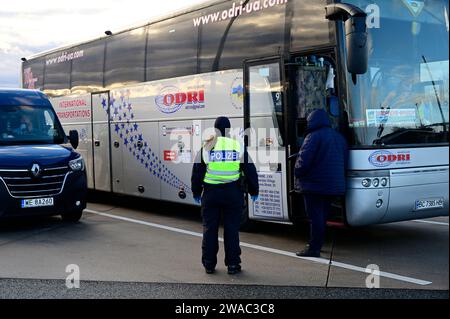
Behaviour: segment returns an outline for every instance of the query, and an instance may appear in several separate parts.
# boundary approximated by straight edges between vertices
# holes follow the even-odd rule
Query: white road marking
[[[104,213],[89,209],[85,209],[84,212],[127,222],[148,226],[169,231],[183,234],[201,238],[204,237],[202,233],[195,232],[163,225],[125,217],[121,216]],[[298,257],[295,253],[272,248],[241,242],[241,247],[245,247],[253,249],[271,253],[295,258],[309,261],[326,265],[330,264],[330,260],[323,258],[316,258]],[[432,284],[432,282],[386,272],[380,271],[380,276],[387,278],[419,285],[424,286]],[[370,270],[365,268],[349,264],[333,261],[331,261],[331,265],[340,268],[370,274]],[[219,238],[219,241],[223,242],[223,238]]]
[[[436,225],[445,226],[449,226],[449,223],[441,222],[432,221],[424,220],[413,220],[413,222],[420,223]]]

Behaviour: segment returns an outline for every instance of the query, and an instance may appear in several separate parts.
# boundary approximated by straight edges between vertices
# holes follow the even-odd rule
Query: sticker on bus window
[[[258,176],[260,188],[260,195],[259,200],[255,202],[251,201],[253,208],[253,215],[258,217],[276,219],[282,219],[284,210],[283,205],[283,189],[282,172],[258,172]]]
[[[400,126],[404,127],[411,126],[415,127],[417,118],[416,109],[397,109],[393,110],[389,109],[372,109],[370,110],[366,110],[366,118],[368,127],[377,127],[381,125],[392,126]]]
[[[409,10],[414,17],[418,17],[421,13],[425,6],[425,5],[424,1],[410,0],[402,0],[405,5]]]

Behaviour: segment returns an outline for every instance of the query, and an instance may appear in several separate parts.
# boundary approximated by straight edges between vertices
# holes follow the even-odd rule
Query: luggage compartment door
[[[109,92],[98,93],[92,94],[92,128],[93,136],[92,143],[93,151],[94,189],[96,190],[110,192],[112,191],[111,178],[112,173],[111,170],[111,151],[110,147],[111,143],[110,124],[110,113]]]

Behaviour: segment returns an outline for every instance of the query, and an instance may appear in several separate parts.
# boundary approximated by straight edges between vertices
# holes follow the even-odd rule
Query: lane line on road
[[[84,212],[123,221],[142,225],[187,235],[202,238],[204,234],[177,228],[163,225],[144,221],[121,216],[105,213],[104,213],[89,209],[85,209]],[[318,258],[298,257],[295,253],[248,243],[241,242],[241,247],[244,247],[275,254],[313,262],[325,265],[330,265],[330,260],[323,258]],[[380,277],[383,277],[414,284],[424,286],[432,284],[432,282],[396,274],[387,272],[380,271]],[[332,260],[331,265],[336,267],[363,273],[371,274],[370,270],[365,268],[349,264],[333,261]],[[223,238],[219,238],[219,241],[223,242]]]
[[[413,220],[413,222],[427,224],[437,225],[444,226],[449,226],[449,223],[441,222],[432,221],[422,220]]]

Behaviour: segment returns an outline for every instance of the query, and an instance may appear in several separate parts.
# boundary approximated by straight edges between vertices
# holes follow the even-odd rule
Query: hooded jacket
[[[320,109],[312,112],[308,118],[307,135],[299,153],[295,167],[295,188],[297,192],[322,195],[344,195],[346,190],[345,173],[348,164],[348,146],[342,135],[332,129],[330,120],[326,111]]]

